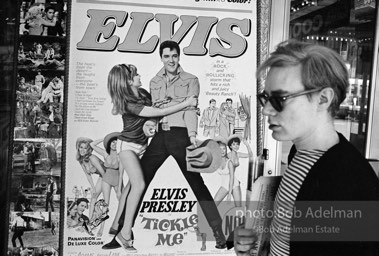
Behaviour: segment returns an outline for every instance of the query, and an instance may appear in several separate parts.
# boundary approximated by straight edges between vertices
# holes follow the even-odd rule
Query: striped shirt
[[[270,256],[285,255],[289,255],[290,249],[289,243],[290,241],[292,214],[297,195],[301,187],[301,186],[309,171],[314,164],[325,152],[320,150],[298,150],[295,155],[295,156],[286,170],[284,174],[277,193],[274,204],[274,216],[271,225]]]

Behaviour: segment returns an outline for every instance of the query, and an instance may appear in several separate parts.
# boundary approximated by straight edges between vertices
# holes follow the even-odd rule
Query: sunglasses
[[[315,89],[307,90],[296,93],[283,96],[270,96],[265,92],[263,92],[257,95],[257,97],[259,101],[263,108],[265,106],[268,101],[276,111],[280,112],[283,110],[284,106],[284,102],[288,99],[300,96],[309,94],[320,91],[325,88],[317,88],[319,89]]]

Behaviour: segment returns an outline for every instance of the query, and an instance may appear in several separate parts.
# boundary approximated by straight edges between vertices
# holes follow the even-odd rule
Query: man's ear
[[[320,92],[319,99],[319,109],[322,110],[327,110],[331,104],[334,98],[334,90],[331,88],[325,88]]]

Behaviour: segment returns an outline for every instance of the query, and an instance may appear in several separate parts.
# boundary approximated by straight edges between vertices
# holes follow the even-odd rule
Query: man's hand
[[[257,234],[251,229],[246,229],[242,226],[238,226],[234,231],[234,247],[235,251],[238,256],[247,256],[251,255],[251,250],[256,246],[257,238]]]
[[[150,119],[145,122],[143,126],[143,130],[144,132],[147,137],[153,137],[155,135],[156,121],[152,119]]]
[[[113,103],[112,112],[111,110],[112,115],[118,115],[118,112],[114,104]]]
[[[195,147],[197,147],[197,143],[196,138],[195,136],[190,136],[190,140],[191,144]]]

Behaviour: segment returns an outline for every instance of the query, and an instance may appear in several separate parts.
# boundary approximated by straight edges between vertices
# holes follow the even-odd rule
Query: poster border
[[[272,1],[270,0],[256,0],[256,4],[255,8],[257,8],[256,15],[257,29],[256,54],[257,58],[256,62],[257,66],[265,60],[269,53],[270,22]],[[70,70],[70,41],[71,35],[72,1],[69,0],[67,7],[67,22],[66,27],[67,31],[66,36],[67,41],[65,70],[66,74],[65,78],[64,97],[68,99],[68,85]],[[62,155],[62,190],[63,200],[61,200],[61,208],[65,210],[66,188],[66,157],[67,135],[67,121],[65,121],[64,124],[62,143],[62,151],[64,152]],[[255,106],[257,118],[256,121],[257,125],[256,138],[256,149],[257,154],[261,154],[263,150],[263,121],[262,110],[258,103]],[[132,3],[125,3],[112,1],[94,0],[77,0],[78,3],[99,4],[110,3],[118,5],[147,6],[153,6],[152,4]],[[67,232],[64,221],[61,221],[60,225],[59,250],[60,255],[63,255],[65,247],[64,242],[65,233]],[[256,90],[257,94],[263,89],[263,80],[257,80],[257,86]],[[64,120],[67,120],[67,117],[68,100],[64,103]],[[184,9],[199,9],[212,11],[212,8],[207,8],[181,7]],[[235,12],[251,13],[251,9],[247,10],[232,10]],[[66,211],[62,210],[61,213],[61,220],[64,220]],[[220,9],[214,9],[214,11],[220,11]],[[165,8],[163,4],[159,7]],[[228,9],[227,11],[232,11]]]
[[[64,127],[62,127],[62,144],[61,169],[62,167],[61,176],[61,196],[62,194],[60,205],[60,219],[59,232],[59,238],[58,242],[59,246],[59,255],[63,255],[64,238],[65,228],[65,222],[64,222],[66,215],[65,207],[66,189],[66,161],[67,127],[67,120],[68,112],[67,114],[68,102],[68,98],[69,76],[70,72],[69,68],[70,60],[70,49],[71,27],[71,20],[72,0],[68,0],[67,3],[66,31],[66,46],[65,71],[64,92],[64,97],[66,100],[63,104],[63,113]]]

